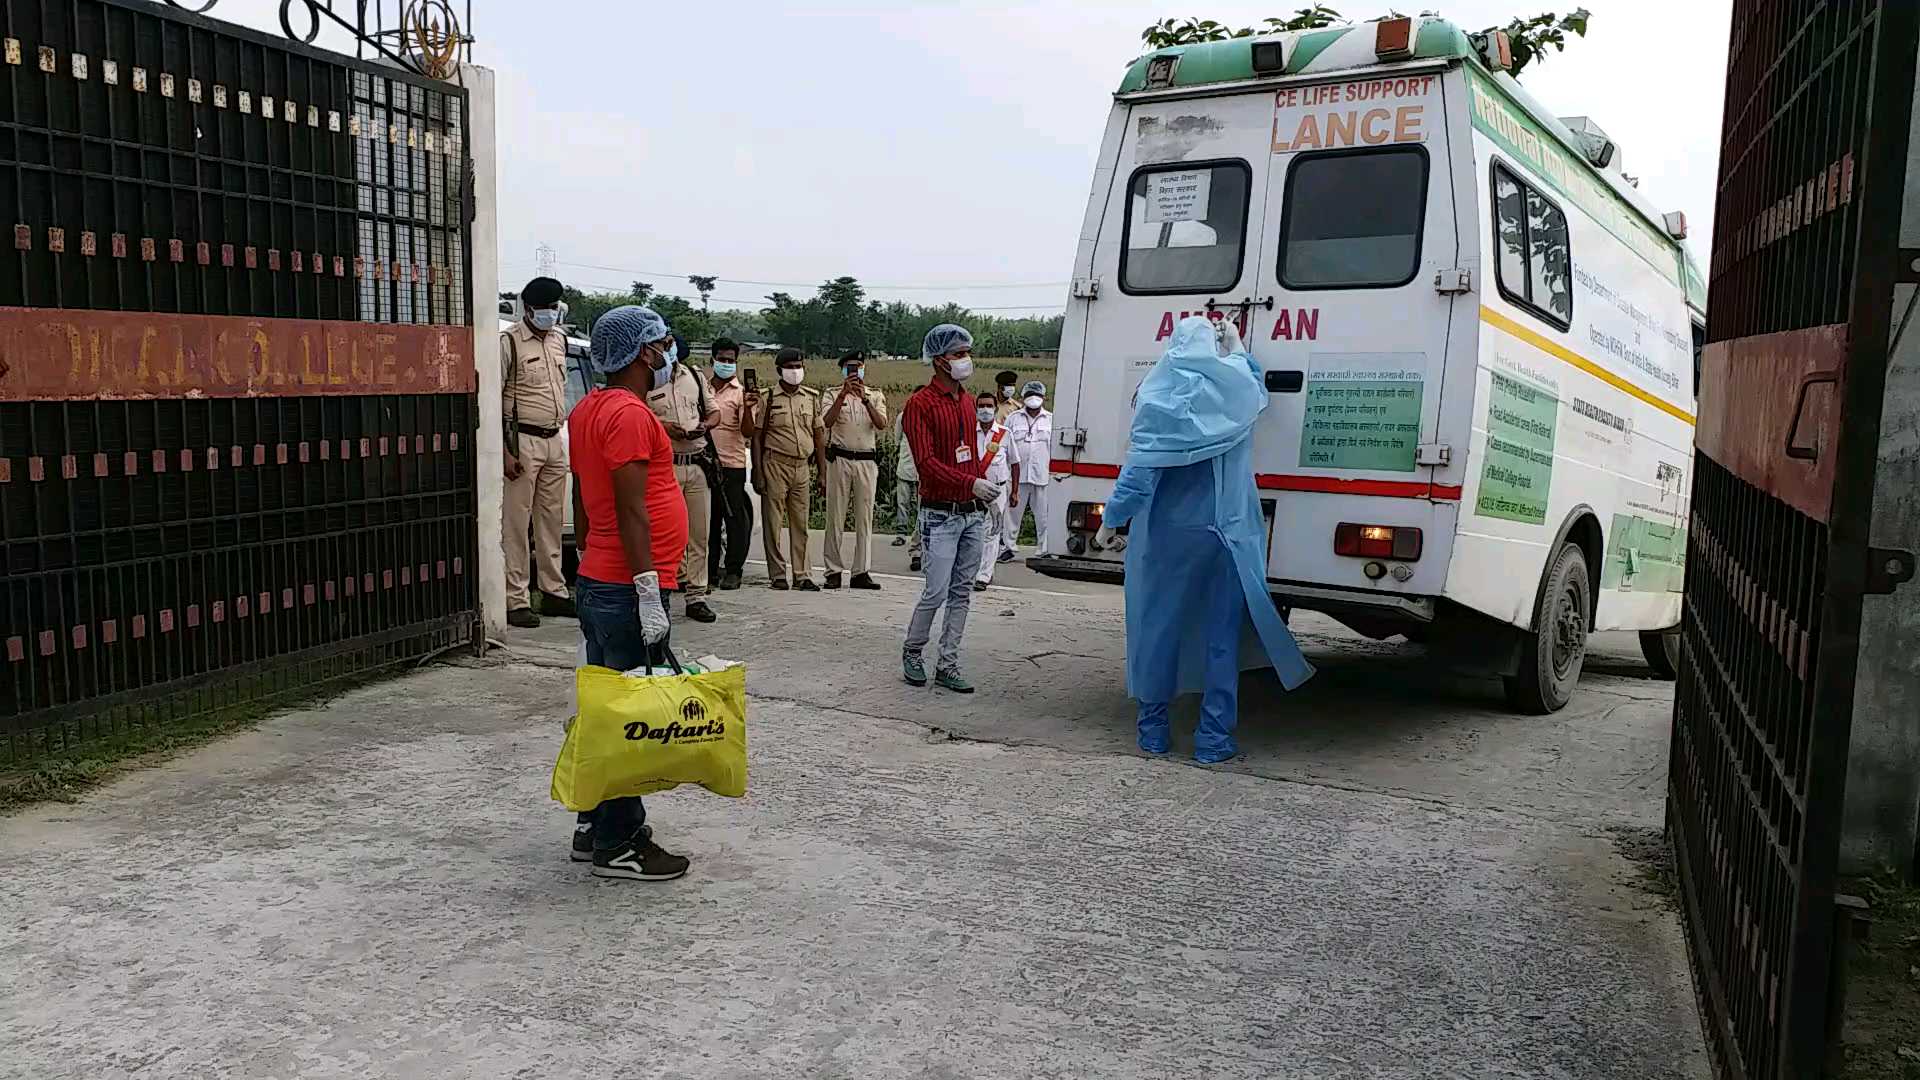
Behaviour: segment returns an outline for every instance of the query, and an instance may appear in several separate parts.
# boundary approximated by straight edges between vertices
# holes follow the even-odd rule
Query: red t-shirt
[[[573,409],[568,419],[569,454],[572,473],[588,518],[589,529],[579,566],[580,575],[599,581],[626,584],[633,576],[619,534],[612,477],[613,469],[634,462],[647,463],[645,509],[649,524],[653,560],[662,588],[673,590],[688,535],[687,509],[675,476],[672,448],[664,426],[642,400],[626,390],[609,388],[593,391]]]

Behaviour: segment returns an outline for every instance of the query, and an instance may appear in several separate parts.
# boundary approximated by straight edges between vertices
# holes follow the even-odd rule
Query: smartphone
[[[752,368],[746,368],[743,373],[743,383],[744,387],[747,392],[757,392],[758,386],[757,370]]]

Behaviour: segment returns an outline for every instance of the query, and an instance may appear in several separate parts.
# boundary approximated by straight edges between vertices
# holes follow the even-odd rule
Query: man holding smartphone
[[[722,336],[713,341],[709,397],[717,416],[710,434],[719,465],[719,484],[712,496],[709,543],[710,558],[709,577],[717,589],[728,592],[740,588],[744,565],[748,555],[754,518],[752,503],[747,493],[748,445],[755,434],[754,413],[758,405],[757,388],[743,388],[738,378],[738,343]]]
[[[825,588],[838,590],[850,570],[852,576],[845,583],[853,589],[877,590],[882,587],[871,577],[871,550],[873,515],[878,478],[878,436],[887,426],[887,404],[882,392],[865,385],[865,355],[856,351],[841,357],[842,385],[826,396],[822,425],[827,433],[826,528],[824,534]],[[853,516],[853,548],[850,559],[844,549],[845,519],[850,508]]]

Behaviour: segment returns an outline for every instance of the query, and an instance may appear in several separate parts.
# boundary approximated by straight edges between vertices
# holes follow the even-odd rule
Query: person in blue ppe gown
[[[1231,322],[1195,316],[1179,322],[1168,349],[1138,388],[1126,461],[1108,503],[1097,541],[1104,549],[1124,551],[1128,694],[1138,702],[1139,747],[1152,754],[1169,749],[1169,703],[1182,692],[1203,692],[1194,756],[1201,763],[1223,762],[1239,753],[1235,739],[1243,635],[1251,630],[1283,686],[1292,691],[1314,674],[1276,608],[1266,587],[1266,530],[1251,463],[1253,426],[1269,402],[1262,375]]]

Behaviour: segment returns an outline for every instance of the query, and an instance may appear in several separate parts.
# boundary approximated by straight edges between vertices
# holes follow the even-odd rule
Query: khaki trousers
[[[809,578],[808,537],[809,499],[811,483],[808,460],[788,457],[769,451],[762,466],[766,489],[762,502],[763,545],[771,581],[788,580],[790,568],[794,580]],[[783,556],[780,545],[780,535],[784,528],[789,538],[789,548]]]
[[[708,546],[711,523],[711,492],[705,472],[696,464],[675,465],[676,479],[683,495],[688,517],[688,537],[678,575],[679,589],[689,601],[707,595],[709,588]]]
[[[505,555],[507,606],[510,611],[530,607],[529,531],[532,535],[533,573],[537,575],[539,590],[559,598],[569,595],[562,571],[561,540],[564,523],[568,464],[560,437],[542,438],[522,432],[519,436],[521,476],[506,483],[503,517],[503,546]]]
[[[850,569],[853,574],[870,573],[874,506],[878,475],[878,462],[840,458],[829,462],[826,498],[826,527],[824,537],[824,560],[827,574],[843,575]],[[842,531],[850,504],[853,515],[853,546],[850,568],[843,553],[844,535]]]

